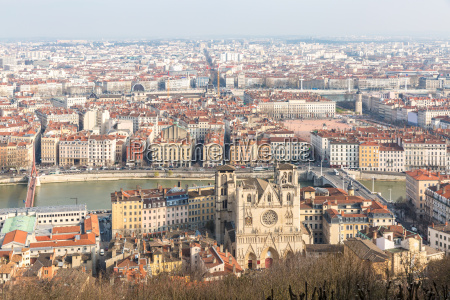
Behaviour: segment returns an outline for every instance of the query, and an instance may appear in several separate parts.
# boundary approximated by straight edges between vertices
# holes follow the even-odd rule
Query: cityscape
[[[189,21],[171,20],[164,30],[139,37],[130,30],[130,36],[104,16],[97,17],[106,27],[94,26],[91,19],[77,26],[69,21],[85,3],[56,24],[51,30],[45,20],[37,21],[35,29],[26,21],[16,28],[5,27],[0,37],[0,292],[3,299],[359,299],[450,299],[450,39],[447,32],[424,25],[423,32],[409,20],[395,27],[390,12],[377,32],[365,18],[368,10],[354,17],[361,27],[340,23],[334,28],[296,28],[313,17],[289,21],[280,18],[280,7],[273,8],[275,17],[266,25],[256,16],[248,16],[254,27],[239,19],[226,31],[222,23],[217,29],[198,27],[198,20],[191,20],[192,34],[186,32]],[[125,26],[164,23],[161,15],[151,20],[136,20],[123,11]],[[395,4],[392,9],[405,19],[408,14],[419,16],[410,9],[400,10]],[[116,12],[119,20],[119,8],[106,8],[105,13]],[[188,14],[176,7],[173,17]],[[229,7],[216,16],[223,22]],[[217,22],[208,13],[203,22]],[[337,35],[344,25],[349,34]],[[274,25],[278,22],[285,25],[285,31]],[[192,16],[201,18],[199,7]],[[156,4],[155,12],[167,4]],[[64,8],[55,5],[55,13]],[[305,4],[306,11],[315,4]],[[96,0],[91,9],[99,8]],[[242,9],[251,11],[244,2]]]

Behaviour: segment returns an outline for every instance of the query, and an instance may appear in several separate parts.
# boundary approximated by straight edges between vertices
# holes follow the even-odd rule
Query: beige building
[[[33,150],[34,150],[32,142],[11,142],[5,143],[0,144],[0,163],[1,163],[0,167],[7,168],[14,168],[19,169],[21,168],[26,169],[31,168],[33,160]]]
[[[268,115],[276,119],[293,118],[305,118],[320,117],[325,118],[330,117],[330,118],[334,117],[336,110],[336,103],[330,100],[324,99],[314,101],[310,100],[298,99],[300,100],[294,100],[271,102],[261,102],[258,104],[257,111]]]
[[[41,139],[41,164],[52,165],[58,165],[59,161],[59,153],[58,149],[60,136],[49,134],[46,135],[44,135]]]
[[[161,130],[160,137],[154,140],[150,148],[150,155],[148,156],[154,166],[177,167],[191,167],[193,144],[188,130],[176,124],[167,127]]]
[[[192,144],[185,140],[171,142],[167,142],[158,140],[151,144],[151,161],[153,166],[176,167],[190,167],[192,158]]]
[[[90,135],[88,141],[88,151],[89,149],[88,164],[90,166],[111,166],[115,164],[116,156],[116,137],[109,135]]]
[[[444,224],[433,225],[429,227],[428,228],[428,240],[430,244],[430,248],[431,247],[439,251],[443,251],[446,255],[450,254],[450,225],[449,227],[448,222]]]
[[[443,224],[450,221],[450,183],[443,184],[439,183],[435,186],[428,187],[425,193],[425,206],[426,220],[435,222]]]
[[[426,214],[425,208],[426,198],[425,193],[428,187],[434,186],[441,182],[441,183],[450,181],[450,176],[442,175],[437,172],[431,172],[425,169],[416,169],[418,170],[406,171],[406,200],[413,204],[416,213],[419,220],[423,219]]]
[[[300,188],[298,184],[298,174],[295,165],[281,164],[275,171],[273,183],[264,180],[252,178],[243,181],[235,188],[236,179],[234,169],[229,166],[218,167],[216,174],[216,195],[220,195],[217,200],[216,207],[216,225],[217,231],[224,227],[224,234],[218,234],[219,238],[224,236],[224,244],[227,249],[231,250],[240,265],[245,269],[269,268],[273,262],[294,253],[303,251],[305,243],[309,243],[309,232],[305,230],[300,221]]]
[[[215,195],[214,186],[201,186],[199,187],[193,187],[188,189],[189,203],[188,209],[189,221],[189,225],[191,229],[196,229],[204,227],[208,222],[213,223],[215,218]]]
[[[111,194],[112,212],[112,234],[121,233],[127,234],[130,233],[140,233],[142,224],[142,218],[141,214],[143,206],[143,196],[147,190],[134,190],[126,191],[122,189],[119,191]]]
[[[320,188],[306,187],[301,189],[301,196],[300,213],[302,222],[312,233],[311,241],[315,244],[342,244],[342,242],[357,235],[358,231],[370,226],[376,226],[391,225],[395,222],[393,215],[386,207],[375,201],[362,198],[354,195],[354,189],[351,183],[347,187],[348,193],[341,189],[333,188]]]
[[[232,143],[230,144],[229,149],[229,158],[225,154],[225,159],[229,159],[229,165],[254,165],[258,158],[258,146],[256,141],[252,139],[234,139]]]
[[[67,136],[61,137],[59,145],[59,166],[86,166],[88,163],[89,154],[89,150],[88,135],[84,132],[80,132],[75,134]]]

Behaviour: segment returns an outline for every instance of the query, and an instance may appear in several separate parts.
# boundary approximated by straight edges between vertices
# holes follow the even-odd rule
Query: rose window
[[[271,226],[277,223],[278,217],[275,211],[271,210],[267,210],[262,216],[262,223],[267,226]]]

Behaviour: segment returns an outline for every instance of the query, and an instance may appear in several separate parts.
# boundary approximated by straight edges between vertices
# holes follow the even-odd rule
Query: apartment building
[[[379,156],[378,171],[387,172],[403,172],[405,167],[405,152],[402,147],[392,143],[393,144],[381,144],[379,148]]]
[[[74,110],[61,108],[40,108],[35,111],[36,115],[40,121],[43,128],[46,128],[49,122],[68,122],[77,126],[79,126],[79,115]]]
[[[309,146],[304,140],[294,137],[280,137],[276,136],[269,139],[271,156],[272,161],[285,162],[293,162],[306,161],[310,159],[313,160],[314,158],[309,155],[314,152],[309,150]],[[264,144],[264,140],[259,144],[258,149],[260,155],[262,150],[261,148]],[[261,154],[259,159],[262,159]]]
[[[78,133],[66,136],[61,136],[59,143],[59,166],[87,166],[89,162],[89,134],[85,132],[78,132]]]
[[[442,184],[440,182],[436,185],[427,187],[425,194],[425,211],[427,220],[443,224],[450,221],[450,183],[446,183]]]
[[[197,119],[189,121],[190,122],[186,125],[192,138],[196,140],[197,141],[203,141],[205,140],[208,133],[213,132],[224,131],[225,129],[225,125],[222,121],[214,120],[216,119],[201,118],[197,118]]]
[[[174,124],[161,130],[160,136],[153,141],[149,150],[151,151],[151,161],[153,166],[180,167],[190,167],[192,162],[193,141],[187,129],[182,127],[177,124]]]
[[[354,168],[358,168],[360,159],[359,156],[359,143],[355,141],[347,140],[329,140],[329,151],[327,154],[327,160],[329,163],[330,167],[342,168],[343,167]]]
[[[148,194],[152,195],[152,190],[144,190],[140,189],[136,190],[125,190],[121,189],[111,194],[112,212],[112,234],[121,233],[133,233],[137,234],[142,232],[142,217],[143,199],[149,197]]]
[[[334,117],[336,109],[336,104],[334,101],[322,99],[321,100],[311,101],[301,99],[297,100],[290,100],[283,102],[279,101],[275,102],[260,102],[257,107],[258,112],[266,114],[271,117],[275,119],[287,119],[310,118],[320,117],[325,118],[330,117],[330,118]]]
[[[80,130],[87,130],[91,131],[95,134],[107,134],[107,127],[108,121],[110,118],[109,110],[91,109],[90,110],[80,111],[79,116]]]
[[[41,140],[41,164],[46,165],[58,165],[59,163],[59,143],[60,137],[56,135],[50,134],[44,134],[44,135]]]
[[[193,187],[188,189],[189,203],[188,211],[189,219],[189,229],[196,229],[204,227],[208,223],[212,223],[214,219],[215,215],[215,193],[214,186],[202,186],[198,187]]]
[[[170,230],[174,230],[187,229],[189,224],[188,221],[189,219],[188,214],[189,210],[188,203],[188,194],[186,190],[179,187],[175,187],[168,190],[165,195],[167,211],[166,219],[167,223],[167,228]]]
[[[194,155],[193,160],[196,161],[202,156],[202,162],[204,167],[215,167],[223,164],[225,157],[224,130],[220,130],[218,131],[211,131],[206,134],[202,148],[195,148],[193,155]]]
[[[418,126],[426,129],[431,128],[432,123],[432,119],[439,116],[449,116],[450,114],[450,107],[446,106],[440,106],[436,107],[426,107],[428,108],[418,110],[417,116],[418,120]]]
[[[434,170],[445,170],[447,162],[447,149],[445,140],[441,140],[434,138],[428,138],[418,138],[417,139],[411,138],[410,139],[406,138],[402,139],[399,145],[402,146],[405,152],[405,170],[410,170],[420,168],[424,168]]]
[[[128,166],[143,166],[146,162],[147,164],[147,151],[147,140],[139,136],[132,136],[128,141],[126,145],[126,162]]]
[[[51,100],[54,107],[62,107],[67,109],[77,105],[82,106],[86,103],[87,99],[85,96],[77,97],[72,97],[64,96],[66,97],[62,97],[52,98]]]
[[[5,168],[26,169],[31,168],[33,160],[34,151],[33,142],[9,142],[7,143],[0,143],[0,167]]]
[[[356,236],[358,231],[368,227],[393,225],[395,221],[393,214],[384,206],[376,202],[369,204],[370,206],[364,213],[361,209],[363,205],[359,204],[346,203],[339,205],[337,200],[334,204],[330,203],[323,208],[328,208],[324,214],[324,231],[325,243],[332,244],[339,244],[348,239]],[[353,209],[354,212],[347,213],[346,210],[339,212],[339,208]]]
[[[159,139],[155,139],[150,148],[151,154],[151,162],[153,166],[176,167],[191,167],[192,159],[192,149],[193,145],[191,142],[184,139],[177,141],[172,141],[170,142]]]
[[[360,167],[362,170],[373,171],[377,171],[379,167],[379,152],[380,146],[378,143],[374,142],[365,142],[361,144],[360,143],[359,148]]]
[[[88,155],[88,166],[111,166],[115,164],[116,158],[116,137],[109,135],[90,135],[88,139],[88,148],[89,152]]]
[[[41,164],[50,165],[59,165],[59,143],[61,136],[73,134],[77,132],[77,128],[76,125],[68,123],[56,123],[50,122],[47,127],[41,139]]]
[[[110,118],[112,119],[125,120],[129,120],[133,122],[133,132],[139,131],[141,124],[158,124],[159,118],[156,112],[141,108],[142,109],[135,109],[121,108],[118,110],[110,113]]]
[[[150,190],[147,195],[143,202],[142,219],[142,228],[144,233],[152,233],[165,231],[167,228],[166,220],[167,214],[167,210],[166,201],[164,197],[165,190],[159,187],[158,189]]]
[[[216,245],[203,248],[199,244],[195,243],[190,248],[191,271],[202,272],[205,276],[205,281],[210,281],[223,279],[226,276],[233,274],[238,277],[242,274],[243,268],[238,263],[236,259],[226,249],[225,251]]]
[[[437,250],[445,252],[446,256],[450,254],[450,226],[447,221],[447,223],[443,224],[432,224],[432,225],[428,227],[428,239],[430,246],[431,247]]]
[[[132,84],[132,80],[107,80],[109,81],[104,81],[101,83],[103,92],[110,93],[122,93],[126,92],[131,91]]]
[[[300,212],[300,217],[304,226],[305,226],[311,231],[314,244],[336,244],[341,243],[347,239],[355,237],[358,231],[368,226],[394,225],[394,216],[386,207],[375,201],[362,198],[354,195],[354,189],[351,182],[348,187],[348,193],[340,189],[334,188],[320,188],[306,187],[301,189]]]

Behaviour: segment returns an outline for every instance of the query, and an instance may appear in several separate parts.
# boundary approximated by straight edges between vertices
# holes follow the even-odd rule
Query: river
[[[75,204],[77,200],[79,204],[86,203],[89,210],[107,209],[111,209],[110,194],[123,188],[124,190],[135,189],[139,185],[142,189],[156,188],[158,184],[167,187],[172,187],[177,186],[179,179],[130,179],[128,180],[104,181],[72,182],[43,184],[36,188],[35,202],[35,206],[45,206]],[[23,200],[26,198],[27,184],[18,184],[16,185],[0,185],[0,208],[5,208],[24,207]],[[210,179],[202,180],[180,180],[182,187],[188,186],[213,184],[214,180]],[[302,187],[312,185],[311,181],[300,182]]]
[[[406,181],[388,181],[374,180],[374,186],[375,192],[381,192],[381,194],[385,199],[389,201],[391,196],[392,202],[402,202],[405,200],[406,192]],[[360,180],[359,182],[365,186],[372,191],[372,180]],[[391,189],[391,191],[388,190]]]

